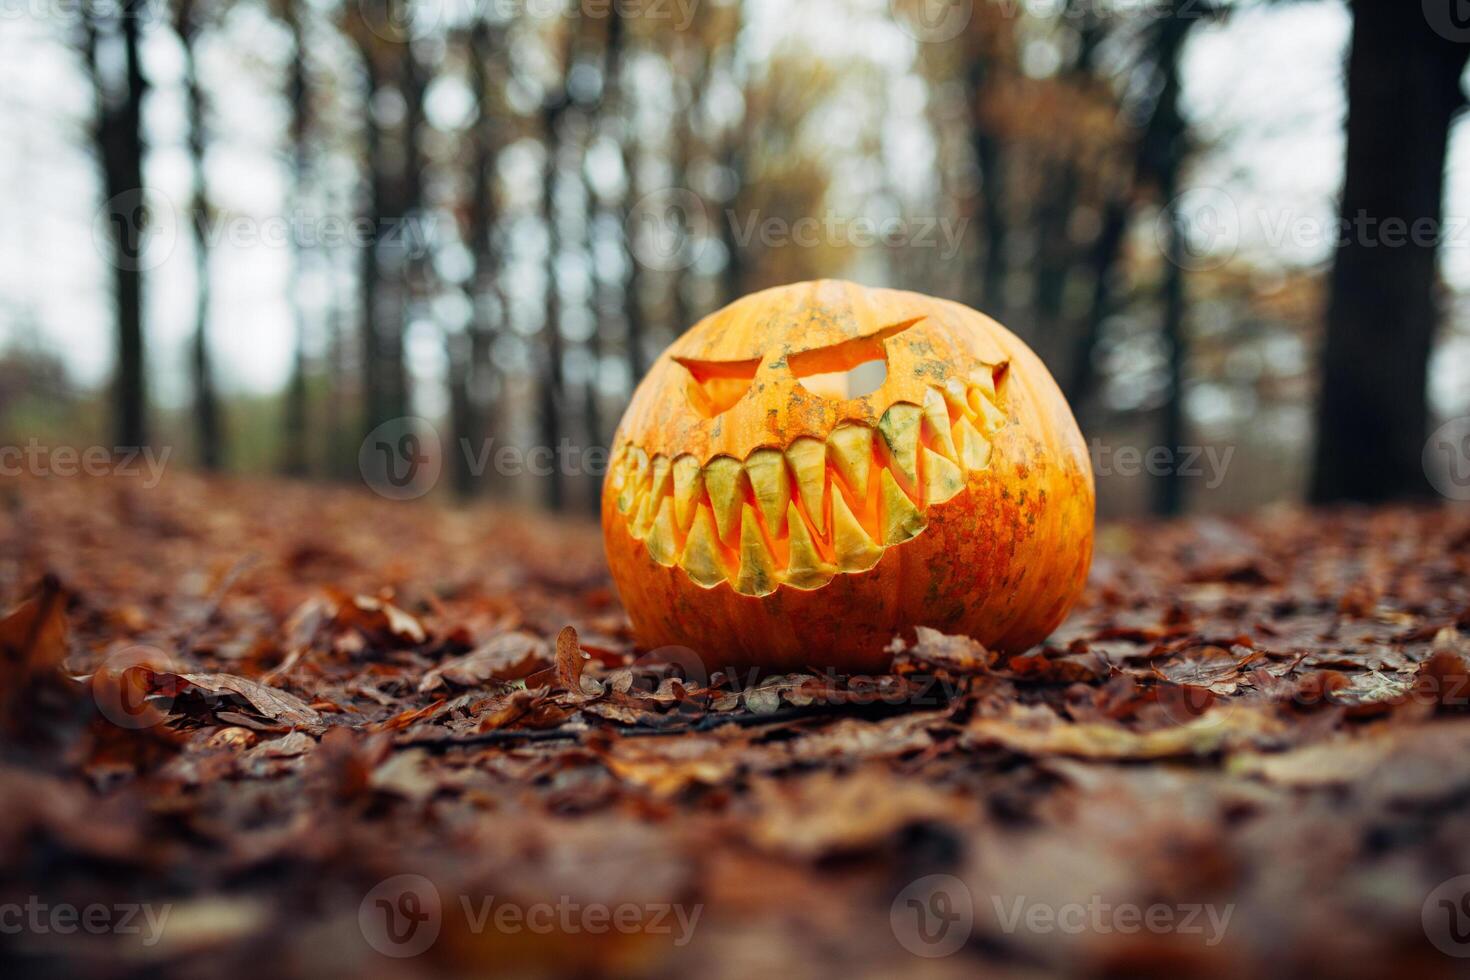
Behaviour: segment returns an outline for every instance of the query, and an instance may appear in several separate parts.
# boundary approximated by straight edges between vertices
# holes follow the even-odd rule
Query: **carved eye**
[[[711,418],[727,410],[740,400],[750,388],[761,362],[761,358],[736,361],[707,361],[677,357],[673,359],[689,372],[690,379],[685,391],[691,406],[704,417]]]
[[[918,323],[916,319],[879,330],[872,334],[831,346],[799,352],[788,356],[788,364],[801,385],[812,393],[825,397],[844,400],[862,397],[875,391],[883,385],[887,377],[886,340]]]

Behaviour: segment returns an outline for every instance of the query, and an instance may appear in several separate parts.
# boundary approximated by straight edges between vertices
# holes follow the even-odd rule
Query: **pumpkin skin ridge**
[[[963,415],[990,444],[983,468],[960,467],[963,486],[945,501],[929,502],[923,484],[900,487],[923,517],[923,526],[907,539],[886,544],[868,514],[857,515],[880,551],[870,568],[835,569],[830,579],[803,586],[779,579],[762,595],[737,592],[735,566],[720,581],[696,581],[675,557],[665,565],[650,554],[646,537],[634,533],[639,508],[617,508],[617,464],[631,451],[645,453],[650,467],[657,447],[668,447],[668,465],[687,455],[699,471],[722,454],[740,466],[761,450],[785,453],[802,437],[827,442],[838,428],[865,427],[874,458],[868,482],[869,497],[885,465],[877,429],[883,415],[898,406],[923,412],[922,397],[886,400],[884,386],[860,399],[818,403],[814,418],[789,418],[784,401],[765,414],[771,396],[789,390],[791,378],[768,374],[767,402],[748,391],[750,418],[732,423],[729,413],[692,422],[677,384],[661,391],[651,370],[618,430],[603,502],[604,538],[610,566],[640,648],[675,644],[692,648],[712,668],[743,665],[778,671],[827,666],[849,671],[883,671],[891,657],[885,651],[893,637],[920,625],[974,637],[999,652],[1019,652],[1044,638],[1063,619],[1080,593],[1091,558],[1094,493],[1089,459],[1069,409],[1038,357],[1001,325],[956,303],[878,289],[906,309],[846,326],[836,342],[871,333],[877,324],[911,320],[917,306],[924,322],[888,340],[889,382],[897,360],[916,368],[907,380],[907,391],[929,391],[951,379],[966,379],[965,402],[969,400],[971,372],[986,372],[996,392],[990,426],[946,401],[955,424]],[[721,337],[722,351],[691,346],[693,329],[669,350],[694,359],[750,354],[749,341]],[[821,286],[845,295],[861,287],[829,283],[777,288],[766,293],[786,308]],[[762,371],[786,359],[790,351],[821,346],[804,341],[797,324],[795,340],[762,355]],[[824,494],[830,497],[849,489],[828,456],[823,465]],[[829,498],[819,546],[829,559],[833,530]],[[681,433],[724,426],[724,436],[681,442]],[[924,428],[917,449],[945,454]],[[801,495],[788,463],[792,506]],[[786,556],[776,554],[776,571],[787,569]],[[815,531],[804,505],[796,513]],[[804,394],[800,403],[808,407],[820,400]],[[726,558],[740,553],[724,541]],[[710,507],[706,493],[695,504]]]

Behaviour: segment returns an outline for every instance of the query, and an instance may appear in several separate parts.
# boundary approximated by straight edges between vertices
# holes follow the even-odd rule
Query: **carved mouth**
[[[618,449],[609,473],[617,510],[626,516],[628,531],[660,565],[679,567],[705,589],[726,581],[741,595],[769,595],[781,585],[810,590],[825,586],[836,574],[865,572],[876,564],[886,548],[916,537],[928,524],[927,510],[963,491],[969,473],[988,467],[993,434],[1004,422],[994,382],[1004,368],[976,372],[968,385],[952,378],[943,388],[929,387],[922,406],[901,401],[889,407],[875,427],[850,421],[837,426],[824,440],[802,436],[783,449],[760,447],[741,460],[718,455],[703,465],[693,454],[671,456],[627,443]]]

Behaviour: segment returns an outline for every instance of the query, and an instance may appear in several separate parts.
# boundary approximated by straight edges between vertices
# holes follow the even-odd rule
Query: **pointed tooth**
[[[692,579],[700,585],[710,589],[727,578],[710,507],[701,504],[696,509],[686,543],[679,562]]]
[[[647,536],[646,545],[650,556],[661,565],[668,566],[674,564],[676,544],[674,533],[672,498],[665,496],[662,500]]]
[[[835,467],[854,492],[856,498],[860,500],[866,498],[868,481],[872,457],[872,433],[866,426],[850,425],[837,428],[828,437],[829,454]]]
[[[649,470],[649,458],[646,452],[637,446],[632,446],[629,450],[631,469],[630,477],[633,484],[638,487],[645,481]]]
[[[988,464],[991,453],[991,444],[975,427],[967,418],[962,417],[955,423],[954,432],[955,438],[960,454],[960,463],[967,472],[985,469]]]
[[[790,481],[783,454],[776,449],[758,449],[746,459],[745,468],[751,482],[753,492],[771,535],[777,537],[783,535],[787,506],[791,499]]]
[[[937,388],[929,388],[924,397],[924,427],[937,451],[951,461],[957,460],[958,456],[950,431],[950,418],[943,394]]]
[[[658,498],[645,490],[638,498],[634,510],[634,516],[629,528],[630,534],[637,540],[643,540],[646,536],[656,515]]]
[[[888,448],[895,469],[908,487],[918,487],[917,467],[921,410],[918,406],[904,403],[892,405],[885,413],[879,423],[878,430]]]
[[[739,462],[732,457],[720,456],[710,461],[704,468],[704,482],[709,495],[717,528],[721,539],[733,545],[737,540],[742,492],[741,482],[742,470]]]
[[[882,552],[855,517],[846,503],[842,494],[834,492],[832,496],[833,516],[833,540],[838,567],[845,572],[861,571],[873,567],[881,557]]]
[[[801,500],[819,535],[825,535],[825,516],[823,504],[826,479],[826,446],[819,440],[809,437],[803,437],[795,440],[785,453],[790,463]]]
[[[624,514],[628,514],[633,508],[637,497],[635,485],[628,479],[617,493],[616,502],[617,509]]]
[[[998,407],[977,387],[971,387],[969,391],[969,401],[971,409],[978,418],[984,430],[992,432],[1002,426],[1006,420],[1004,415]]]
[[[968,393],[965,385],[959,378],[949,378],[945,383],[943,395],[947,402],[958,412],[968,414],[970,410],[968,403]]]
[[[674,495],[674,517],[679,529],[687,529],[693,517],[695,504],[699,497],[702,486],[702,479],[697,459],[693,456],[685,454],[675,459],[672,467]]]
[[[742,504],[740,551],[740,568],[735,589],[742,594],[760,596],[774,592],[777,585],[775,561],[766,544],[751,504]]]
[[[906,541],[917,535],[926,526],[926,519],[895,480],[891,472],[885,469],[880,473],[880,491],[882,506],[883,544],[890,545]]]
[[[652,468],[651,492],[656,499],[670,493],[671,461],[667,456],[660,454],[653,458]]]
[[[996,391],[994,381],[994,367],[987,365],[971,372],[969,380],[972,385],[978,388],[993,402],[996,397]]]
[[[947,501],[964,489],[965,481],[964,474],[954,462],[925,447],[924,455],[926,502],[931,505]]]
[[[635,447],[629,446],[624,451],[616,468],[616,477],[614,485],[617,492],[616,503],[618,510],[623,514],[636,513],[635,505],[638,500],[647,466],[647,456]]]
[[[619,451],[608,470],[607,479],[609,487],[615,492],[621,490],[627,481],[627,471],[628,457],[627,450]]]
[[[788,525],[790,529],[790,555],[785,580],[787,584],[803,589],[815,589],[828,583],[836,573],[836,567],[823,559],[805,523],[793,503],[788,506]]]

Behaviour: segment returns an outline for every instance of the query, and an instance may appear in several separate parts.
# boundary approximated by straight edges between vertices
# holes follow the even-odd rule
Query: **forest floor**
[[[1010,659],[929,631],[903,641],[890,677],[682,677],[674,657],[635,657],[593,526],[489,507],[460,510],[379,500],[360,490],[171,475],[155,489],[124,479],[11,481],[0,495],[0,961],[33,975],[337,976],[540,975],[678,976],[1099,975],[1457,975],[1470,949],[1470,825],[1470,513],[1442,508],[1304,512],[1103,527],[1087,598],[1047,646]]]

